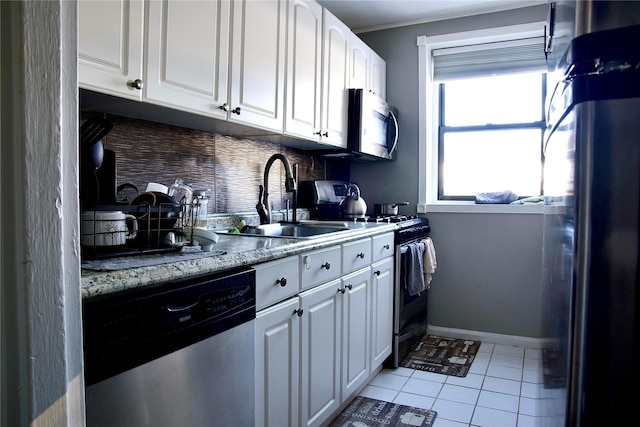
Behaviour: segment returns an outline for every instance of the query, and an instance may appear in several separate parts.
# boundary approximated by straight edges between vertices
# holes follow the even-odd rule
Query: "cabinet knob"
[[[343,294],[345,293],[347,289],[352,290],[353,286],[352,284],[348,284],[347,286],[346,284],[344,288],[339,288],[338,291],[339,292]]]
[[[362,253],[357,254],[356,256],[359,258],[364,259],[365,255],[365,254],[361,252]]]
[[[231,113],[239,115],[241,114],[241,108],[239,107],[234,108],[236,109],[231,110]]]
[[[384,247],[384,249],[388,250],[390,249],[390,245],[389,244],[385,244]]]
[[[131,81],[127,83],[128,86],[134,89],[140,90],[143,89],[144,85],[143,81],[140,79],[136,79],[133,81]]]
[[[315,131],[317,132],[313,132],[313,135],[324,136],[324,137],[328,137],[328,131],[323,132],[319,131]]]
[[[373,273],[377,276],[380,276],[381,272],[380,270],[377,270]]]
[[[301,317],[303,314],[303,309],[297,309],[292,312],[295,314],[297,314],[298,317]]]
[[[329,270],[331,267],[329,262],[327,262],[323,264],[322,263],[321,268],[325,268],[325,269]]]
[[[277,280],[276,281],[277,284],[280,284],[280,286],[285,287],[287,284],[287,279],[284,277],[281,278]]]
[[[223,103],[225,104],[220,105],[218,108],[226,112],[230,111],[229,110],[229,107],[227,103]]]

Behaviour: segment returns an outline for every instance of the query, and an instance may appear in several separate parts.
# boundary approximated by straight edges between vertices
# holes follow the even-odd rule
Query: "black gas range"
[[[356,218],[353,220],[359,222],[384,223],[391,223],[396,224],[398,228],[395,233],[395,245],[428,236],[430,232],[429,220],[427,218],[419,217],[415,215],[386,215],[384,216],[380,216]]]

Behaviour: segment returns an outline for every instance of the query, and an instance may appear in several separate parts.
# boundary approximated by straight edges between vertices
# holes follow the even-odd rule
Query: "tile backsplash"
[[[115,152],[117,160],[117,184],[131,183],[143,192],[148,182],[155,182],[170,186],[177,177],[192,185],[193,189],[208,189],[211,200],[209,204],[209,213],[221,213],[254,212],[259,195],[259,186],[263,181],[264,167],[272,154],[281,153],[293,164],[299,164],[298,181],[325,179],[349,180],[349,161],[341,159],[326,158],[269,142],[240,138],[108,114],[106,118],[115,125],[103,141],[104,147]],[[284,188],[284,168],[281,162],[275,161],[269,175],[269,192],[272,209],[277,210],[283,208],[290,195]]]

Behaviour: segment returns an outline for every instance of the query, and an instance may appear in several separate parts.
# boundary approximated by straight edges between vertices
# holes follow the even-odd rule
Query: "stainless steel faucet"
[[[271,209],[268,198],[269,198],[268,189],[268,178],[271,166],[276,160],[280,160],[284,164],[285,170],[285,187],[287,192],[293,193],[293,201],[292,205],[293,211],[293,222],[296,223],[297,197],[297,189],[296,174],[292,173],[292,168],[290,163],[283,154],[278,153],[271,156],[267,162],[264,172],[263,184],[259,186],[259,201],[256,206],[257,211],[259,215],[261,224],[271,224]],[[294,170],[297,169],[297,164],[294,165]]]

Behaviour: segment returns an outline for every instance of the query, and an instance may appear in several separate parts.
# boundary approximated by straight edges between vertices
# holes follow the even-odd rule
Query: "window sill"
[[[545,214],[545,204],[525,204],[521,205],[499,204],[477,204],[471,201],[467,202],[461,201],[439,201],[439,202],[418,206],[418,211],[426,213],[468,213],[491,214]],[[427,208],[421,211],[421,207]]]

